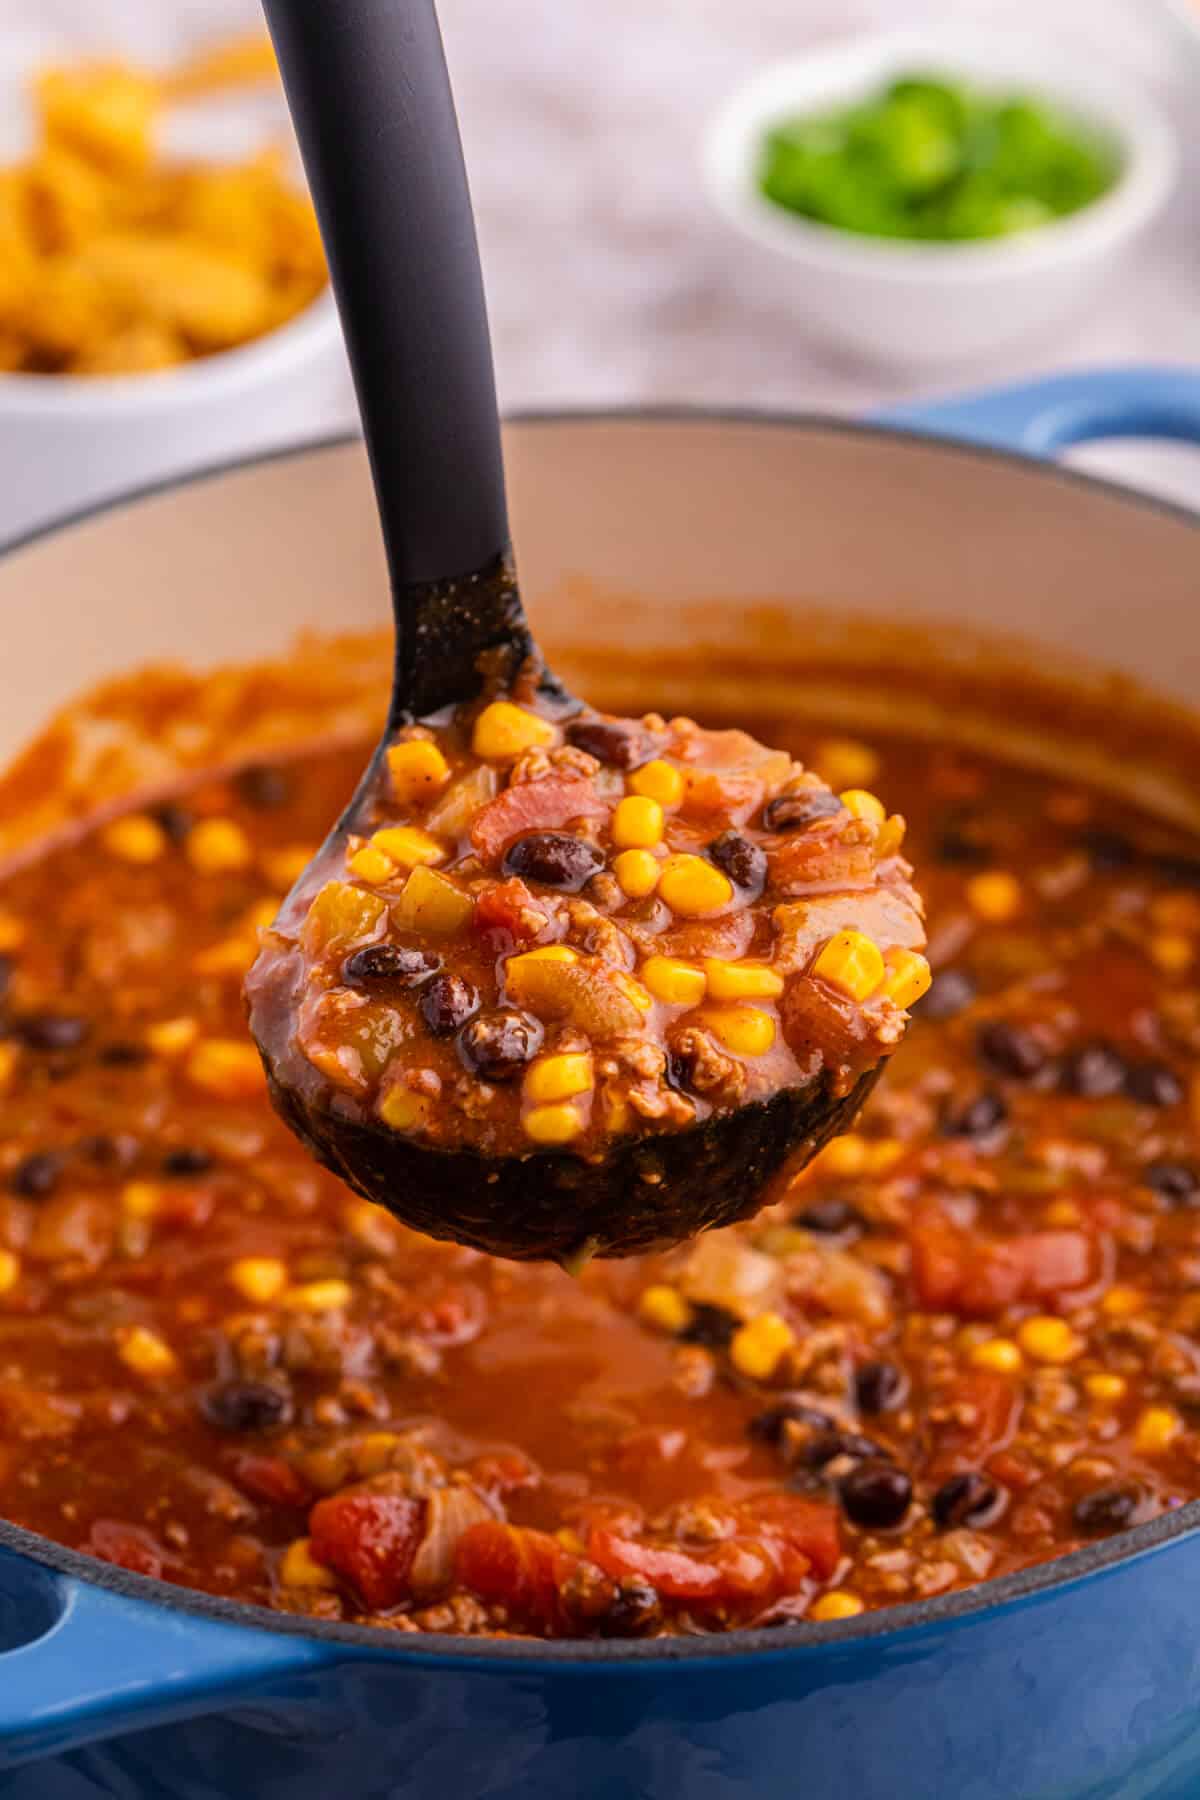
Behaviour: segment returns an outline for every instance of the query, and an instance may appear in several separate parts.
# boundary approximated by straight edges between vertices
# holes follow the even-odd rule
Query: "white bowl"
[[[149,483],[169,480],[236,457],[329,435],[354,423],[355,409],[336,309],[327,290],[300,314],[270,333],[243,346],[164,371],[108,377],[0,374],[0,541],[10,541],[49,522]]]
[[[1162,116],[1137,88],[1102,68],[1078,48],[1041,44],[989,31],[940,26],[841,42],[771,66],[732,95],[712,122],[704,148],[705,179],[716,205],[739,234],[761,252],[754,278],[776,280],[786,258],[794,265],[790,284],[797,315],[821,335],[864,356],[922,365],[987,355],[1050,328],[1086,306],[1170,193],[1177,167],[1176,143]],[[1011,238],[959,244],[901,242],[855,235],[792,215],[761,195],[756,178],[765,130],[792,115],[818,112],[866,97],[893,78],[914,71],[933,72],[992,89],[1012,88],[1051,101],[1111,137],[1122,158],[1122,170],[1110,193],[1070,217]]]

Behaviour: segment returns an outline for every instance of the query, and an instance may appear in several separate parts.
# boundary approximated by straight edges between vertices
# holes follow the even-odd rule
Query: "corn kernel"
[[[886,1138],[868,1142],[866,1166],[868,1173],[874,1176],[884,1175],[891,1171],[905,1154],[905,1145],[900,1139]]]
[[[194,1044],[199,1034],[199,1025],[193,1017],[180,1017],[158,1022],[147,1029],[146,1042],[153,1054],[166,1057],[181,1054]]]
[[[232,1284],[244,1298],[253,1304],[267,1305],[281,1294],[288,1284],[288,1274],[286,1266],[280,1259],[271,1257],[244,1257],[237,1259],[229,1268],[229,1278]]]
[[[652,848],[662,840],[664,825],[663,808],[656,799],[639,795],[629,795],[619,801],[614,811],[611,828],[613,841],[619,848]]]
[[[474,899],[448,879],[421,864],[412,871],[392,909],[392,919],[399,929],[452,937],[467,927],[474,913]]]
[[[814,765],[825,781],[836,791],[848,788],[868,788],[879,772],[880,760],[876,752],[867,745],[854,739],[827,739],[815,748]]]
[[[288,1546],[280,1563],[279,1580],[284,1588],[334,1590],[338,1584],[332,1571],[316,1560],[312,1552],[311,1539],[306,1537],[295,1540]]]
[[[1042,1215],[1043,1224],[1053,1229],[1065,1228],[1070,1229],[1077,1227],[1083,1222],[1083,1214],[1075,1202],[1060,1198],[1047,1206]]]
[[[1075,1359],[1084,1349],[1084,1343],[1066,1321],[1049,1315],[1031,1317],[1021,1323],[1017,1331],[1017,1339],[1022,1350],[1035,1362],[1051,1365],[1063,1365]]]
[[[1181,974],[1190,968],[1195,959],[1195,946],[1190,939],[1178,933],[1162,932],[1150,938],[1148,945],[1151,960],[1160,971],[1166,974]]]
[[[1121,1318],[1135,1316],[1143,1307],[1143,1296],[1136,1288],[1118,1284],[1110,1288],[1104,1295],[1100,1302],[1101,1311],[1110,1317]]]
[[[301,1284],[286,1290],[281,1298],[286,1310],[298,1312],[325,1313],[344,1309],[351,1301],[352,1289],[345,1280],[330,1278]]]
[[[1179,1415],[1171,1408],[1159,1405],[1152,1405],[1145,1408],[1138,1417],[1134,1432],[1133,1441],[1135,1450],[1142,1455],[1156,1455],[1166,1451],[1183,1429],[1183,1423]]]
[[[969,1352],[968,1359],[972,1366],[1004,1374],[1014,1374],[1019,1372],[1023,1365],[1021,1350],[1012,1339],[993,1338],[974,1345]]]
[[[412,1132],[422,1129],[430,1117],[432,1108],[429,1097],[399,1083],[386,1090],[379,1102],[378,1111],[381,1119],[390,1129],[399,1132]]]
[[[887,818],[883,826],[878,829],[875,841],[875,855],[878,862],[883,862],[898,854],[903,844],[907,828],[907,821],[902,815],[894,814]]]
[[[20,1263],[18,1257],[10,1250],[0,1248],[0,1295],[7,1294],[16,1286],[20,1276]]]
[[[355,1472],[361,1476],[367,1477],[384,1472],[391,1466],[396,1451],[402,1440],[393,1432],[377,1431],[368,1433],[353,1444],[353,1459]]]
[[[707,989],[706,975],[699,967],[677,958],[655,955],[647,959],[640,969],[640,978],[653,997],[666,1004],[694,1006],[704,999]]]
[[[770,1050],[775,1041],[776,1029],[774,1018],[761,1009],[749,1005],[732,1004],[721,1007],[708,1008],[696,1016],[724,1048],[741,1057],[758,1057]]]
[[[813,973],[856,1001],[864,1001],[878,989],[885,977],[885,965],[883,955],[874,941],[863,933],[853,929],[846,929],[836,934],[820,951],[813,966]]]
[[[849,1133],[831,1140],[820,1153],[816,1160],[821,1172],[836,1178],[851,1178],[866,1172],[869,1163],[871,1148],[867,1140],[857,1133]]]
[[[683,798],[685,783],[683,773],[676,767],[661,759],[654,759],[634,771],[628,778],[627,785],[633,794],[651,798],[664,808],[678,806]]]
[[[200,1089],[222,1100],[233,1101],[258,1097],[262,1092],[264,1080],[261,1059],[255,1044],[232,1039],[211,1039],[200,1042],[191,1052],[186,1067],[188,1078]]]
[[[523,1122],[525,1133],[536,1143],[550,1146],[568,1143],[583,1131],[584,1121],[579,1112],[574,1106],[566,1102],[535,1107],[526,1113]]]
[[[220,819],[208,819],[198,822],[189,832],[186,844],[187,856],[193,867],[201,874],[219,874],[235,872],[249,867],[253,859],[253,848],[247,835],[235,821]]]
[[[406,869],[437,864],[445,860],[447,855],[445,847],[427,833],[415,827],[403,826],[376,830],[370,841],[370,848],[380,851],[394,863]]]
[[[397,872],[396,864],[379,847],[369,844],[361,847],[350,854],[347,861],[347,867],[350,874],[373,885],[380,885],[390,880]]]
[[[428,740],[414,739],[389,746],[386,757],[392,794],[401,806],[418,805],[437,796],[448,781],[450,772],[446,758],[436,744]]]
[[[766,1310],[741,1326],[730,1341],[730,1357],[736,1368],[750,1379],[766,1380],[773,1374],[781,1358],[795,1343],[795,1334],[784,1318],[774,1312]]]
[[[929,989],[932,983],[932,972],[926,958],[920,953],[905,949],[893,948],[884,953],[884,962],[886,971],[882,994],[900,1009],[906,1010],[914,1005]]]
[[[658,884],[661,865],[651,852],[645,849],[630,849],[621,852],[613,861],[612,871],[626,896],[635,899],[645,898],[653,893]]]
[[[554,944],[536,948],[508,959],[508,966],[531,962],[545,962],[574,963],[579,960],[579,953],[569,945]]]
[[[101,844],[110,854],[131,864],[148,865],[158,861],[166,851],[168,844],[166,833],[156,821],[147,815],[135,814],[114,821],[101,832]]]
[[[1011,873],[996,870],[983,872],[970,878],[964,886],[968,905],[977,917],[989,923],[1004,923],[1014,918],[1021,908],[1022,894],[1020,884]]]
[[[1123,1398],[1127,1390],[1127,1384],[1124,1378],[1116,1374],[1105,1372],[1099,1372],[1086,1376],[1083,1385],[1090,1399],[1102,1404],[1112,1404]]]
[[[840,802],[855,818],[878,827],[885,823],[887,815],[884,805],[874,794],[863,788],[849,788],[839,794]]]
[[[684,917],[697,917],[720,910],[731,902],[734,892],[732,884],[724,873],[702,858],[693,854],[683,853],[668,857],[660,868],[659,895],[674,913]]]
[[[524,1096],[530,1102],[539,1105],[566,1100],[592,1089],[594,1082],[592,1058],[587,1052],[577,1052],[545,1056],[534,1062],[526,1074],[523,1085]]]
[[[665,1284],[653,1284],[641,1292],[638,1304],[639,1315],[644,1322],[670,1335],[678,1335],[688,1328],[693,1318],[693,1310],[690,1304],[675,1287]]]
[[[309,845],[294,845],[280,848],[261,851],[259,859],[259,865],[271,885],[286,894],[304,872],[316,854],[316,847]]]
[[[157,1183],[141,1180],[135,1180],[124,1183],[121,1192],[121,1208],[127,1217],[147,1221],[153,1219],[161,1211],[163,1199],[163,1188]]]
[[[486,760],[509,760],[532,748],[547,748],[556,741],[555,727],[533,713],[506,701],[497,701],[488,705],[476,720],[472,743],[475,754]]]
[[[0,953],[6,954],[18,950],[24,942],[27,934],[25,922],[12,913],[0,911]]]
[[[768,999],[778,998],[783,992],[784,982],[779,973],[764,963],[751,961],[729,962],[709,957],[703,964],[709,996],[715,1000]]]
[[[118,1357],[135,1373],[148,1378],[154,1378],[172,1373],[177,1367],[177,1359],[167,1343],[155,1332],[143,1326],[134,1326],[118,1330]]]
[[[864,1604],[856,1595],[844,1590],[830,1590],[817,1598],[809,1608],[806,1618],[818,1622],[832,1622],[857,1617],[865,1611]]]

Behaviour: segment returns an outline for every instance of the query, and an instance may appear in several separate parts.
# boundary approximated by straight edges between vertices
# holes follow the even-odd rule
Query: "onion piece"
[[[420,1603],[446,1590],[453,1578],[455,1552],[459,1539],[473,1525],[492,1521],[503,1516],[472,1487],[453,1485],[436,1489],[428,1496],[425,1534],[417,1550],[410,1570],[409,1583],[413,1597]]]

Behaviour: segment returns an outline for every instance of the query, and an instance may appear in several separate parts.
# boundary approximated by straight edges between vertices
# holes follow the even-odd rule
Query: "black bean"
[[[88,1020],[77,1015],[61,1014],[47,1012],[25,1015],[13,1021],[14,1032],[28,1048],[37,1051],[58,1051],[79,1048],[89,1036],[91,1027]]]
[[[862,1412],[872,1414],[895,1410],[904,1404],[909,1392],[909,1382],[906,1373],[897,1365],[886,1360],[873,1360],[860,1365],[855,1374],[855,1393],[857,1405]]]
[[[200,1411],[207,1422],[219,1430],[231,1433],[262,1432],[288,1424],[292,1415],[291,1397],[286,1390],[265,1382],[234,1379],[214,1385],[203,1392],[199,1400]]]
[[[379,944],[365,947],[351,954],[342,965],[342,980],[353,987],[385,982],[408,988],[418,986],[439,972],[443,961],[436,953],[406,946]]]
[[[803,1228],[822,1235],[835,1235],[854,1229],[862,1229],[865,1222],[860,1212],[846,1200],[835,1195],[812,1203],[796,1217],[796,1223]]]
[[[855,1524],[865,1529],[889,1529],[901,1523],[911,1503],[913,1486],[908,1475],[892,1464],[882,1461],[864,1461],[844,1476],[839,1485],[840,1498],[847,1517]]]
[[[783,1438],[785,1448],[790,1448],[792,1460],[801,1466],[810,1469],[820,1469],[837,1459],[843,1458],[858,1462],[874,1460],[882,1464],[891,1462],[890,1452],[862,1434],[835,1429],[816,1432],[788,1444],[789,1434],[785,1432]]]
[[[278,767],[269,765],[254,765],[240,771],[235,778],[234,785],[239,798],[247,805],[257,810],[275,810],[287,804],[292,794],[293,783],[290,776]]]
[[[1147,1166],[1142,1173],[1142,1180],[1170,1205],[1185,1204],[1197,1199],[1197,1190],[1200,1186],[1200,1177],[1195,1168],[1187,1164],[1162,1161]]]
[[[740,889],[756,894],[761,892],[766,883],[768,867],[766,854],[760,847],[734,830],[727,830],[709,845],[708,854],[711,860]]]
[[[97,1053],[97,1059],[102,1065],[116,1067],[130,1067],[139,1066],[150,1059],[150,1051],[146,1046],[135,1042],[117,1040],[102,1046]]]
[[[77,1148],[80,1154],[99,1166],[108,1169],[128,1169],[136,1163],[141,1152],[140,1140],[128,1133],[90,1135],[78,1141]]]
[[[639,1636],[657,1628],[662,1622],[662,1610],[660,1598],[656,1590],[647,1583],[629,1576],[620,1582],[611,1602],[598,1623],[603,1636],[624,1638]]]
[[[188,1177],[208,1173],[214,1166],[215,1159],[209,1151],[199,1146],[185,1146],[173,1149],[164,1156],[161,1167],[165,1175],[175,1177]]]
[[[654,742],[643,728],[631,722],[590,717],[572,720],[566,727],[566,736],[569,743],[595,757],[602,763],[626,770],[634,769],[654,755]]]
[[[748,1423],[747,1430],[750,1436],[774,1445],[780,1444],[786,1423],[791,1422],[807,1426],[816,1431],[832,1430],[834,1423],[832,1416],[804,1401],[784,1399],[753,1416]]]
[[[706,1303],[693,1303],[690,1323],[680,1335],[682,1341],[714,1349],[727,1347],[740,1324],[737,1316],[722,1307]]]
[[[1168,1065],[1158,1062],[1145,1062],[1129,1068],[1124,1088],[1129,1097],[1142,1104],[1157,1107],[1177,1105],[1183,1100],[1185,1091],[1182,1081]]]
[[[954,812],[944,819],[934,841],[933,852],[936,859],[944,865],[958,867],[979,867],[993,860],[993,849],[981,834],[978,826],[963,812]]]
[[[1007,1496],[999,1485],[983,1474],[972,1470],[951,1476],[937,1491],[933,1497],[931,1510],[935,1522],[940,1529],[963,1528],[984,1529],[998,1519],[1006,1504]]]
[[[936,975],[928,992],[917,1004],[917,1011],[921,1017],[937,1021],[950,1019],[965,1010],[975,1000],[977,991],[973,979],[964,971],[952,967]]]
[[[1154,857],[1153,864],[1156,872],[1174,885],[1192,888],[1200,887],[1200,859],[1181,855],[1165,854]]]
[[[1060,1084],[1065,1092],[1081,1097],[1092,1098],[1108,1097],[1120,1091],[1126,1082],[1128,1072],[1124,1059],[1112,1046],[1103,1042],[1095,1042],[1074,1052],[1065,1059],[1060,1072]]]
[[[961,1108],[950,1110],[942,1119],[942,1130],[945,1135],[980,1140],[988,1138],[1007,1122],[1008,1110],[1003,1098],[992,1090],[985,1090]]]
[[[155,810],[153,816],[170,841],[175,844],[180,844],[186,840],[195,822],[194,815],[183,807],[175,803],[166,803]]]
[[[55,1190],[61,1174],[64,1159],[58,1152],[46,1151],[31,1154],[22,1159],[12,1171],[9,1184],[13,1192],[26,1198],[45,1198]]]
[[[452,974],[440,974],[425,986],[420,1001],[420,1010],[428,1030],[436,1037],[452,1036],[477,1012],[481,1002],[476,989],[462,977]]]
[[[765,829],[772,832],[790,832],[802,829],[824,819],[833,817],[843,810],[841,802],[835,794],[825,789],[806,789],[795,793],[778,795],[768,802],[764,810],[763,821]]]
[[[541,1047],[543,1032],[540,1022],[528,1015],[513,1009],[499,1009],[476,1017],[463,1027],[458,1038],[459,1055],[470,1070],[489,1082],[500,1083],[513,1080],[533,1058]]]
[[[1102,827],[1090,827],[1081,833],[1078,842],[1098,872],[1109,873],[1129,867],[1136,860],[1136,852],[1132,841],[1122,833]]]
[[[993,1020],[981,1027],[976,1037],[976,1052],[981,1062],[994,1074],[1020,1081],[1031,1080],[1045,1068],[1049,1060],[1049,1051],[1035,1034],[1026,1028],[1000,1020]]]
[[[511,844],[505,854],[502,867],[504,873],[535,881],[559,891],[577,893],[604,864],[604,856],[596,847],[568,833],[542,832],[528,834]]]
[[[1099,1534],[1120,1530],[1131,1523],[1139,1505],[1139,1497],[1136,1491],[1127,1487],[1111,1486],[1094,1490],[1078,1499],[1073,1508],[1073,1518],[1076,1525],[1082,1531]]]

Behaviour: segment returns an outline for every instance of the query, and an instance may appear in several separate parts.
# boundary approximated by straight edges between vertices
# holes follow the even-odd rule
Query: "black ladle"
[[[396,622],[394,687],[388,732],[454,703],[468,702],[537,656],[517,589],[510,547],[492,359],[475,228],[452,95],[433,0],[263,0],[321,227],[355,380],[383,530]],[[761,1204],[763,1187],[789,1157],[798,1165],[849,1124],[879,1072],[868,1071],[848,1095],[836,1097],[825,1077],[678,1132],[625,1140],[598,1164],[549,1150],[509,1160],[429,1149],[380,1125],[335,1116],[282,1065],[286,1023],[258,1003],[251,983],[251,1017],[277,1110],[317,1158],[357,1191],[425,1233],[519,1259],[549,1258],[569,1265],[587,1256],[636,1253],[751,1214]],[[328,860],[376,793],[378,754],[319,860]],[[538,688],[566,716],[579,705],[547,671]]]

